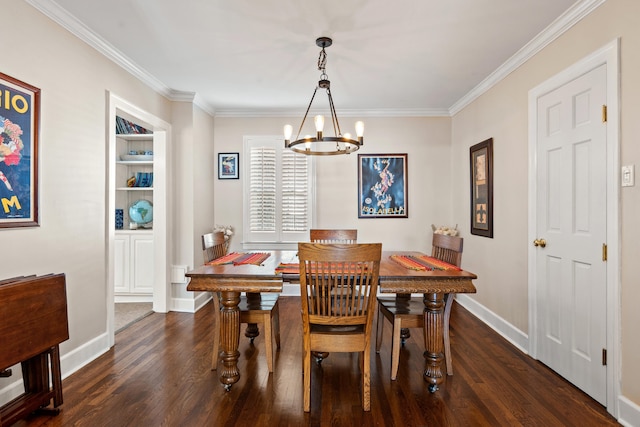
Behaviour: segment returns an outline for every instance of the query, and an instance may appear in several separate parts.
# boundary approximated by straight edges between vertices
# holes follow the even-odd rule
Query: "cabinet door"
[[[154,279],[154,256],[153,237],[150,235],[131,235],[131,275],[130,273],[131,281],[130,291],[133,293],[153,293]]]
[[[114,241],[114,293],[130,293],[130,279],[129,281],[130,273],[130,240],[128,235],[116,235]]]

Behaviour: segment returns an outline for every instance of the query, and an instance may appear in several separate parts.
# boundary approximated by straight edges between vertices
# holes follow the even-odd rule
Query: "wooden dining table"
[[[296,251],[277,251],[262,251],[270,255],[260,265],[244,264],[203,265],[186,273],[190,280],[187,291],[199,291],[218,292],[220,296],[221,310],[221,360],[220,381],[228,391],[241,378],[238,368],[240,327],[238,306],[242,292],[250,293],[283,292],[283,282],[299,283],[299,273],[291,272],[277,273],[276,268],[282,264],[294,264],[298,262]],[[443,342],[444,296],[451,293],[475,293],[476,289],[472,282],[478,276],[463,270],[416,270],[407,268],[391,260],[391,255],[425,255],[414,251],[383,251],[380,264],[379,281],[379,292],[399,295],[414,294],[423,294],[425,325],[424,329],[426,348],[424,353],[425,365],[423,377],[429,384],[429,391],[435,392],[444,379],[442,368],[444,346]]]

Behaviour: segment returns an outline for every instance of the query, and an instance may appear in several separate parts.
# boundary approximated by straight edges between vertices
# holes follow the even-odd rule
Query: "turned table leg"
[[[426,348],[424,354],[426,365],[423,377],[429,384],[429,391],[433,393],[438,389],[438,385],[443,382],[443,376],[441,367],[444,356],[443,353],[443,340],[444,302],[444,294],[429,293],[424,295],[423,301],[425,306],[424,313],[424,329]]]
[[[240,299],[240,292],[224,291],[220,293],[221,315],[220,336],[222,368],[221,370],[220,381],[228,392],[231,388],[231,386],[239,380],[240,376],[237,363],[238,363],[239,353],[238,349],[240,332],[240,314],[238,306]]]

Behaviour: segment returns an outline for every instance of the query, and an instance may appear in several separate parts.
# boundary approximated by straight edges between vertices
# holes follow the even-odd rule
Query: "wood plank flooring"
[[[362,412],[360,401],[358,359],[356,355],[334,353],[319,366],[313,364],[311,413],[304,413],[302,409],[301,325],[299,297],[282,297],[280,305],[282,349],[277,353],[273,374],[269,374],[264,356],[264,343],[261,335],[253,345],[241,334],[239,367],[242,376],[228,393],[218,381],[218,371],[210,371],[212,310],[210,305],[195,314],[182,313],[152,314],[117,334],[115,347],[99,358],[63,381],[64,404],[58,416],[33,415],[15,426],[303,426],[567,426],[618,425],[603,407],[550,370],[522,353],[460,306],[454,303],[451,319],[451,335],[454,375],[448,376],[438,392],[431,394],[422,376],[424,364],[422,344],[418,329],[402,350],[397,381],[390,381],[390,325],[386,322],[383,349],[372,357],[371,412]]]

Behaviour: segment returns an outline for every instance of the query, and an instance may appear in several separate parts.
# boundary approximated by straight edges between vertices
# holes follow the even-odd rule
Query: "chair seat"
[[[422,328],[424,324],[424,304],[422,298],[412,298],[404,300],[398,300],[394,297],[378,297],[379,308],[379,312],[393,324],[395,316],[401,320],[403,328]]]
[[[240,301],[238,305],[240,312],[249,312],[249,311],[258,313],[263,314],[271,312],[278,302],[278,294],[268,295],[262,294],[259,300],[257,299],[249,299],[244,295],[241,296]]]
[[[343,333],[346,334],[350,334],[364,332],[365,325],[337,325],[315,324],[310,324],[310,329],[312,333],[323,334],[339,334]]]

